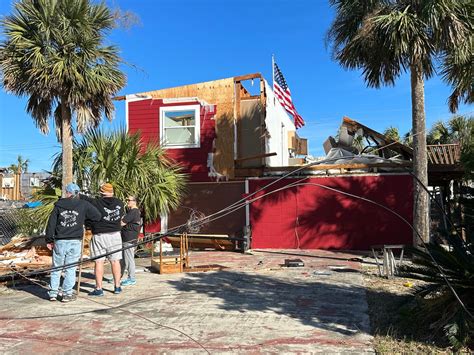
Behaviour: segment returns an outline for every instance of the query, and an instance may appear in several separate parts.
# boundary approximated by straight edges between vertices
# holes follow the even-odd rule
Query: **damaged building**
[[[308,155],[308,141],[297,135],[295,125],[274,95],[271,86],[260,74],[250,74],[218,80],[153,91],[125,95],[117,99],[125,101],[127,129],[130,133],[139,131],[146,142],[158,142],[189,176],[189,183],[181,207],[146,227],[147,232],[164,232],[189,220],[193,211],[205,215],[210,215],[256,192],[252,203],[206,225],[199,230],[200,234],[247,238],[250,248],[279,248],[367,250],[373,244],[411,244],[413,239],[411,225],[413,218],[413,178],[410,174],[413,153],[410,147],[391,140],[379,133],[349,118],[344,118],[337,139],[330,137],[323,144],[327,155],[321,163],[312,161]],[[436,179],[435,185],[443,183],[443,168],[457,174],[459,166],[454,158],[438,170],[440,164],[430,164],[430,179]]]

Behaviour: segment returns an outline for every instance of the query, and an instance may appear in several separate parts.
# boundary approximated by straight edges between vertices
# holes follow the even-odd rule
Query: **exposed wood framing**
[[[264,80],[260,73],[255,73],[235,77],[176,87],[134,94],[137,96],[150,97],[153,99],[167,99],[185,97],[196,97],[209,103],[217,105],[216,126],[216,140],[213,165],[217,172],[226,176],[231,179],[234,178],[234,158],[240,158],[239,152],[233,151],[240,146],[234,137],[237,133],[237,140],[241,134],[238,123],[235,128],[237,128],[234,132],[234,124],[238,122],[240,118],[241,102],[245,100],[259,99],[263,109],[262,121],[261,148],[263,154],[266,148],[264,131],[265,127],[264,124],[266,108],[266,96]],[[260,83],[260,94],[256,95],[251,95],[243,86],[241,81],[258,79]],[[116,96],[114,100],[125,100],[127,96]]]
[[[382,147],[386,146],[391,150],[395,151],[400,154],[406,159],[411,159],[413,156],[413,149],[401,143],[395,141],[376,131],[371,129],[348,117],[343,117],[343,121],[342,125],[348,128],[348,133],[355,134],[360,128],[364,132],[364,136],[370,137],[378,143]]]
[[[237,157],[241,156],[242,152],[241,151],[241,147],[240,140],[242,136],[242,131],[240,123],[241,115],[241,99],[242,85],[240,81],[236,81],[234,82],[235,92],[235,120],[234,120],[236,127],[236,132],[237,138],[236,136]]]
[[[253,156],[244,157],[236,159],[234,160],[237,162],[245,161],[250,160],[259,159],[272,156],[276,156],[277,154],[276,152],[272,152],[272,153],[261,154]]]
[[[266,147],[265,136],[264,132],[265,128],[266,98],[265,87],[262,75],[259,73],[250,74],[234,77],[235,97],[235,117],[237,137],[236,143],[237,151],[235,162],[237,168],[238,164],[249,159],[242,159],[243,152],[241,150],[242,144],[242,139],[244,139],[244,134],[241,122],[242,116],[241,112],[242,108],[241,101],[259,99],[263,112],[260,124],[260,152],[264,155]],[[252,95],[246,90],[242,84],[242,81],[252,80],[254,79],[258,79],[260,83],[260,95]]]
[[[378,169],[383,168],[389,168],[398,169],[400,171],[405,171],[405,168],[411,168],[412,162],[404,162],[402,163],[381,163],[365,164],[361,163],[347,164],[324,164],[305,167],[301,172],[302,174],[314,171],[330,171],[339,170],[339,173],[350,173],[354,170],[366,170],[374,172],[378,172]],[[257,169],[235,169],[235,177],[260,177],[269,172],[287,172],[294,171],[301,168],[301,166],[285,166],[281,167],[269,167]]]
[[[460,163],[461,150],[459,144],[441,144],[437,145],[427,145],[427,149],[428,153],[429,161],[432,164],[454,165]]]
[[[259,73],[254,73],[252,74],[248,74],[234,77],[234,81],[238,82],[248,80],[259,78],[259,79],[263,79],[262,75]]]

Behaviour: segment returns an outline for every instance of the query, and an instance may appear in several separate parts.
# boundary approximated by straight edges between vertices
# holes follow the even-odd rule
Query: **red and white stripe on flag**
[[[277,64],[274,61],[273,80],[273,84],[275,96],[288,113],[292,115],[294,119],[295,127],[298,128],[303,127],[305,123],[302,117],[298,114],[294,105],[292,101],[291,94],[290,90],[282,73]]]
[[[297,112],[291,98],[291,93],[289,89],[283,90],[275,81],[274,86],[274,91],[275,95],[280,103],[285,109],[288,112],[293,116],[294,120],[295,127],[298,128],[302,127],[305,123],[303,119]]]

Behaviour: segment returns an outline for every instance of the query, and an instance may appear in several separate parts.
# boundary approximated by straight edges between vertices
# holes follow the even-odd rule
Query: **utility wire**
[[[332,161],[347,159],[352,159],[355,157],[340,157],[336,158],[327,159],[316,162],[311,162],[301,167],[282,176],[252,193],[221,210],[206,217],[202,220],[198,222],[203,223],[208,223],[216,219],[221,218],[253,202],[253,199],[247,202],[248,198],[284,179],[311,166],[326,163]],[[423,239],[412,225],[411,226],[415,233],[420,239],[424,247],[428,253],[448,286],[458,301],[469,316],[474,319],[474,316],[469,311],[461,300],[431,253]],[[146,238],[138,244],[143,244],[166,237],[177,231],[186,224],[183,224],[174,228],[166,234],[153,234],[150,238]],[[72,266],[78,265],[78,262],[65,265],[59,267],[44,269],[30,273],[29,275],[40,274]],[[128,246],[102,255],[91,258],[87,261],[90,261],[107,256],[113,253],[130,248],[134,246]],[[413,173],[409,172],[430,196],[432,197],[427,188]],[[378,157],[362,156],[365,158],[382,160],[397,163],[396,161]],[[271,192],[274,193],[282,189],[278,189]],[[217,215],[220,216],[216,218],[209,218]],[[376,151],[384,148],[383,147],[376,149]],[[387,208],[388,211],[393,212],[391,209]],[[300,180],[308,179],[305,177]],[[10,275],[6,275],[3,277],[7,277]]]
[[[209,354],[211,353],[198,341],[186,333],[176,328],[169,326],[164,325],[154,321],[142,315],[135,313],[123,308],[124,305],[115,306],[111,306],[105,303],[97,301],[89,297],[84,297],[77,295],[80,297],[94,303],[107,307],[107,309],[118,309],[133,316],[140,318],[149,322],[159,327],[166,328],[181,334],[200,346],[200,347]],[[29,278],[25,276],[21,273],[16,271],[20,276],[44,289],[48,289],[44,285],[37,281],[33,279]],[[86,312],[80,312],[72,314],[68,314],[68,316],[73,315],[89,313],[93,312],[97,312],[97,310]],[[10,318],[2,317],[0,319],[9,320],[16,320],[19,318]],[[138,301],[130,302],[125,305],[132,305]],[[42,316],[34,318],[40,318],[42,319],[47,317]],[[86,349],[82,349],[93,353],[97,353]],[[143,302],[143,299],[140,299],[139,302]],[[154,299],[159,297],[151,297]],[[66,316],[65,314],[60,316]],[[30,317],[25,319],[31,319]],[[104,309],[99,310],[103,311]]]

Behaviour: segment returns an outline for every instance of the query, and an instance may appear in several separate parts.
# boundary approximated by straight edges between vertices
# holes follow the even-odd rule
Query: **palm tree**
[[[332,43],[333,56],[343,67],[351,69],[360,69],[368,86],[394,85],[397,78],[404,72],[409,72],[411,80],[413,142],[414,156],[414,173],[423,184],[428,184],[425,124],[424,95],[424,80],[434,75],[439,57],[442,73],[446,81],[454,86],[450,108],[455,109],[460,100],[473,102],[472,72],[473,40],[473,3],[466,0],[445,0],[441,1],[421,0],[330,0],[331,5],[336,9],[336,17],[328,32],[328,40]],[[414,203],[414,224],[425,240],[429,239],[428,195],[416,183]]]
[[[156,144],[152,143],[144,144],[139,133],[129,134],[123,129],[111,132],[105,132],[99,129],[88,129],[80,140],[74,140],[74,172],[77,177],[77,183],[92,194],[98,194],[100,186],[103,182],[111,182],[114,186],[116,195],[123,200],[130,194],[138,196],[142,207],[146,212],[146,218],[148,222],[154,221],[159,217],[160,213],[167,212],[178,207],[184,188],[186,177],[181,171],[180,167],[166,157],[165,151]],[[61,175],[61,156],[57,156],[53,168],[53,175]]]
[[[474,249],[472,244],[463,243],[459,238],[448,236],[449,250],[439,245],[433,244],[427,244],[426,249],[410,249],[418,257],[413,259],[414,265],[403,265],[402,270],[403,276],[427,281],[417,286],[415,293],[422,300],[419,304],[421,321],[430,325],[434,337],[440,335],[445,336],[456,349],[474,342],[474,296]]]
[[[464,168],[466,181],[472,179],[474,168],[474,117],[471,116],[455,115],[447,122],[439,121],[434,124],[427,135],[427,140],[428,144],[441,144],[458,143],[461,149],[461,161]]]
[[[54,118],[58,141],[62,143],[63,166],[62,189],[73,180],[72,152],[73,120],[75,119],[77,132],[84,132],[89,126],[96,127],[104,114],[111,121],[114,111],[112,97],[125,85],[125,75],[117,68],[120,61],[117,48],[103,44],[105,36],[114,25],[115,19],[104,3],[91,4],[89,0],[21,0],[15,4],[13,13],[2,20],[4,40],[0,44],[0,69],[3,87],[8,91],[19,96],[28,96],[27,110],[42,133],[49,133],[48,118]]]
[[[443,144],[456,143],[460,145],[462,151],[465,151],[474,140],[474,118],[460,115],[455,115],[447,122],[439,121],[434,124],[427,135],[427,140],[428,144]]]
[[[29,159],[25,159],[20,155],[18,155],[16,164],[11,164],[8,169],[11,173],[18,174],[25,173],[28,171]]]
[[[450,135],[451,135],[449,128],[443,121],[439,121],[434,123],[427,136],[427,143],[432,145],[433,144],[445,144],[450,143],[451,139]]]
[[[386,129],[385,130],[383,133],[386,137],[393,140],[393,141],[397,141],[397,142],[401,140],[398,128],[391,126]]]

